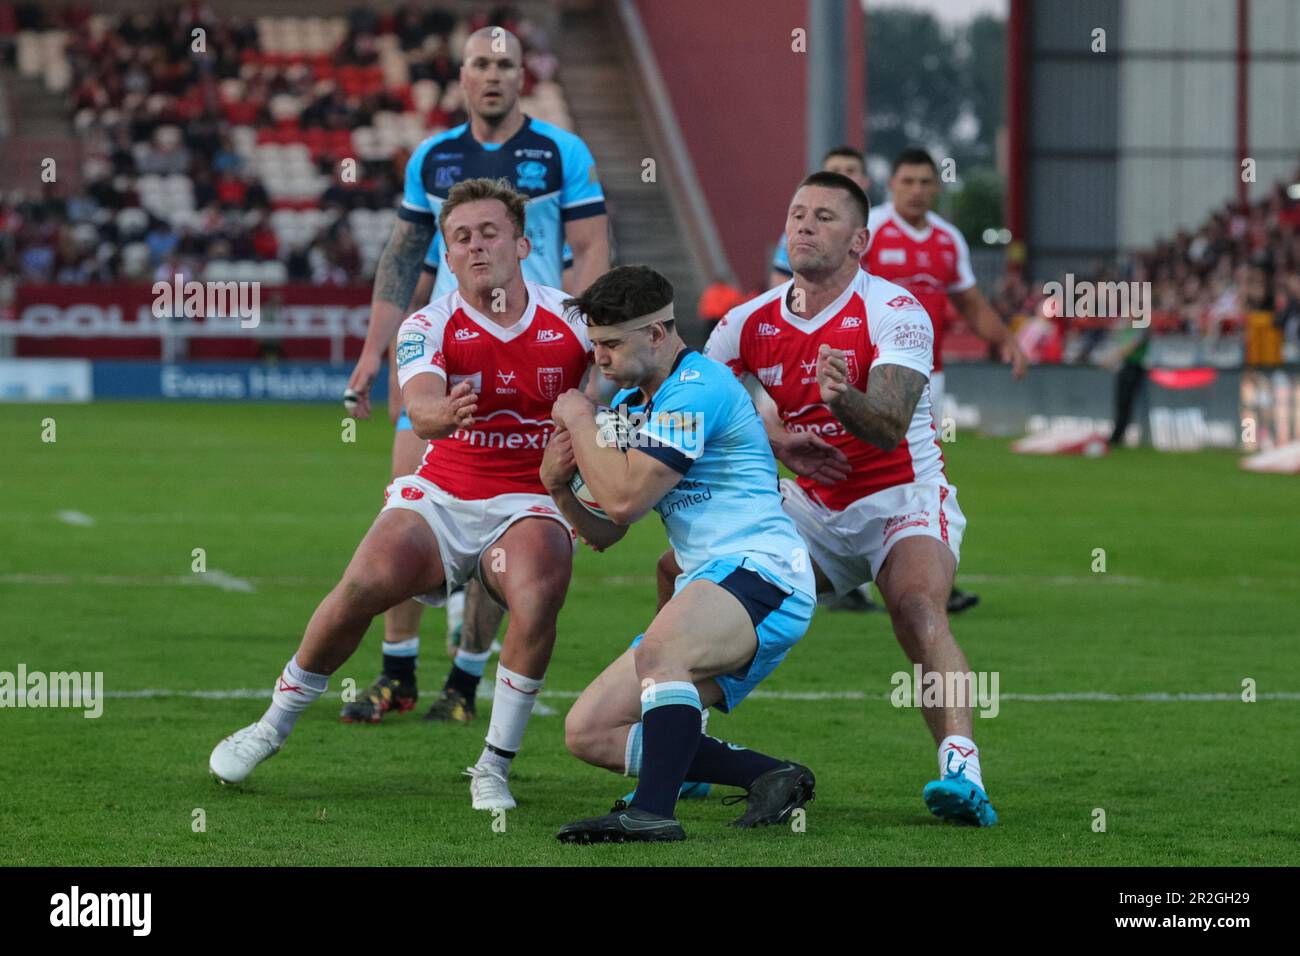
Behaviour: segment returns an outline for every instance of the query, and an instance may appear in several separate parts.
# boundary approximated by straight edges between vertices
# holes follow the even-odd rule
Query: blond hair
[[[522,235],[525,229],[526,197],[514,189],[507,179],[476,178],[460,181],[452,187],[439,212],[439,228],[445,236],[447,218],[460,205],[483,200],[497,200],[504,205],[510,218],[514,223],[516,236]]]

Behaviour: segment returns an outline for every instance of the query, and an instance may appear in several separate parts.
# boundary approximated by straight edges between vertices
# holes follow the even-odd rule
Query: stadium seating
[[[16,242],[0,247],[0,267],[33,281],[75,276],[81,280],[150,279],[171,245],[164,232],[176,232],[175,250],[192,271],[206,275],[308,279],[294,255],[319,263],[331,259],[328,250],[341,228],[349,232],[361,265],[349,281],[366,283],[391,230],[405,159],[425,137],[464,120],[455,56],[469,32],[489,22],[438,11],[414,11],[416,35],[395,16],[261,16],[249,21],[203,13],[210,59],[201,70],[190,55],[190,8],[178,4],[149,15],[44,13],[46,29],[22,29],[14,36],[15,67],[67,102],[69,141],[81,144],[79,201],[0,194],[0,216],[17,225]],[[572,122],[548,52],[532,48],[528,28],[512,22],[529,56],[542,55],[543,77],[525,71],[523,109],[541,119],[569,128]],[[260,209],[269,215],[277,262],[250,259]],[[338,176],[340,159],[357,160],[355,182]],[[56,242],[63,227],[76,243]],[[163,230],[165,239],[145,241],[154,229]],[[69,262],[74,246],[83,260]]]

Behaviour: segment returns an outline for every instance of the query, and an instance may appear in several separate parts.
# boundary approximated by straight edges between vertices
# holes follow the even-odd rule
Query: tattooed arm
[[[348,387],[357,393],[357,406],[353,416],[365,419],[370,413],[369,389],[379,369],[383,357],[407,314],[412,294],[420,277],[423,262],[435,233],[434,222],[415,222],[399,218],[377,265],[372,298],[371,315],[362,354],[350,378]]]
[[[847,364],[842,353],[823,344],[818,353],[817,378],[822,398],[835,416],[851,434],[885,451],[892,451],[905,436],[916,406],[928,380],[922,373],[900,365],[882,364],[876,366],[870,371],[865,394],[849,384]]]

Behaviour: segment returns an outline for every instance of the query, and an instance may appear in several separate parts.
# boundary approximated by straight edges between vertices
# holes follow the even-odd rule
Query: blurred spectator
[[[64,93],[71,129],[83,147],[80,187],[66,199],[0,192],[0,274],[30,281],[95,282],[150,276],[162,263],[179,253],[202,275],[208,261],[219,259],[281,260],[292,281],[367,282],[388,227],[359,234],[334,228],[337,217],[362,210],[394,211],[406,158],[420,137],[465,120],[459,85],[459,44],[468,30],[491,22],[523,33],[527,91],[542,73],[551,82],[559,69],[546,34],[506,6],[474,17],[407,1],[390,12],[352,9],[337,48],[323,53],[260,48],[268,21],[216,13],[210,3],[188,0],[124,13],[107,13],[104,28],[91,31],[90,8],[24,4],[11,8],[19,30],[64,30],[71,80]],[[416,118],[419,125],[382,144],[388,155],[361,155],[354,133],[385,121]],[[315,175],[294,176],[261,153],[261,146],[293,143],[308,149]],[[326,211],[307,236],[283,218]],[[415,108],[411,83],[434,80],[432,99]],[[357,181],[340,182],[338,160],[358,158]],[[388,36],[395,40],[402,64],[380,63]],[[191,32],[198,25],[206,30],[205,54],[195,57]],[[270,21],[283,30],[308,19]]]
[[[749,297],[743,291],[721,278],[717,278],[702,293],[697,306],[697,313],[700,321],[712,323],[718,321],[731,309],[747,301]]]
[[[1283,333],[1277,310],[1277,299],[1273,284],[1273,269],[1271,261],[1266,256],[1260,256],[1246,266],[1242,297],[1245,316],[1245,340],[1244,361],[1247,366],[1270,367],[1282,364]]]
[[[1034,314],[1021,323],[1015,332],[1017,345],[1032,364],[1059,363],[1062,359],[1064,347],[1064,337],[1056,316],[1052,300],[1044,300]]]
[[[1113,447],[1118,447],[1123,441],[1147,376],[1146,360],[1152,332],[1149,325],[1139,329],[1129,323],[1122,334],[1120,345],[1105,364],[1117,373],[1116,385],[1114,429],[1108,443]]]

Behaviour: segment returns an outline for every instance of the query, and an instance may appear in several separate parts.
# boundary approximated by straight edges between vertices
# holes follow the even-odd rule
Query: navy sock
[[[749,788],[757,777],[770,770],[782,766],[784,762],[762,753],[728,743],[707,735],[702,735],[693,760],[687,772],[688,780]]]
[[[401,641],[385,641],[383,645],[382,675],[392,680],[415,684],[415,670],[418,657],[420,640],[418,634]]]
[[[393,680],[409,683],[415,682],[415,671],[417,658],[412,656],[398,656],[385,653],[383,657],[382,671],[383,675]]]
[[[466,698],[471,701],[475,700],[481,676],[472,674],[453,664],[443,688],[451,688],[456,690]]]
[[[702,737],[699,730],[701,709],[699,697],[694,685],[688,682],[667,682],[651,686],[642,694],[642,758],[640,774],[632,806],[662,817],[673,817],[679,791]]]

